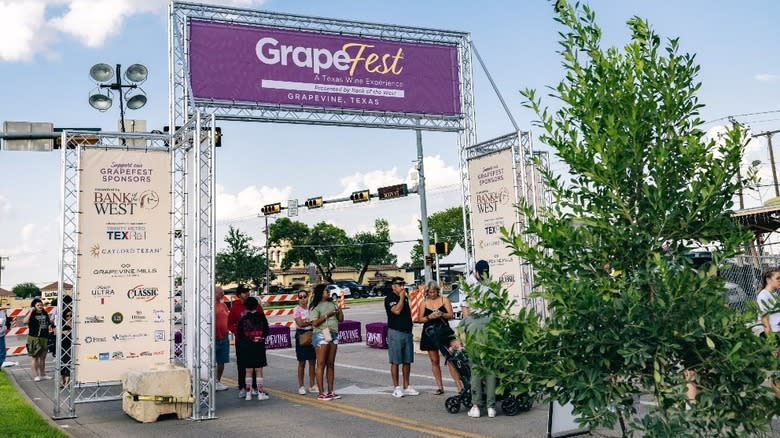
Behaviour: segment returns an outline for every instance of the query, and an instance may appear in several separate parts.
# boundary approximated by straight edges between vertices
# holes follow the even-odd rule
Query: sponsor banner
[[[74,345],[78,382],[83,383],[119,380],[128,369],[169,362],[170,317],[169,264],[170,194],[169,153],[160,151],[141,151],[86,149],[81,152],[79,236],[79,303],[77,339]]]
[[[510,148],[468,160],[471,218],[473,229],[474,255],[475,260],[484,260],[489,263],[491,276],[509,290],[510,297],[517,302],[517,306],[522,306],[527,292],[523,288],[524,276],[522,272],[520,260],[515,256],[511,255],[510,251],[501,240],[500,227],[510,229],[517,221],[515,186],[515,177],[513,167],[514,159],[512,149]]]
[[[271,105],[289,105],[319,108],[403,112],[437,115],[459,115],[461,111],[459,86],[458,53],[456,46],[396,41],[346,35],[336,35],[249,25],[209,22],[194,19],[190,22],[189,57],[192,93],[195,99],[210,99]]]

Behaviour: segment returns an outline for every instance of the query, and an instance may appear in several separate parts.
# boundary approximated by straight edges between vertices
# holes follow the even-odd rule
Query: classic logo
[[[131,289],[127,291],[127,298],[129,299],[148,302],[154,300],[158,295],[158,288],[152,287],[145,287],[142,285],[138,285]]]
[[[122,323],[123,319],[124,319],[123,314],[119,312],[115,312],[111,317],[111,321],[115,324],[119,324]]]
[[[96,315],[92,315],[84,318],[83,321],[86,324],[103,324],[105,319],[104,316]]]

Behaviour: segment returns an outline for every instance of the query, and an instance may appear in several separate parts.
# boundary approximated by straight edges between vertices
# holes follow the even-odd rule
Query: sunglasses
[[[307,297],[307,295],[299,295],[298,298],[301,299],[306,299]]]

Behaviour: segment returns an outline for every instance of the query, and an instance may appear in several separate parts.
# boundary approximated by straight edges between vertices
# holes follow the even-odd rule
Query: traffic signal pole
[[[417,151],[417,170],[419,179],[418,192],[420,203],[422,242],[424,272],[425,282],[433,280],[431,267],[425,262],[430,254],[429,249],[429,235],[425,185],[424,166],[423,161],[424,157],[423,153],[422,136],[421,130],[416,129]]]

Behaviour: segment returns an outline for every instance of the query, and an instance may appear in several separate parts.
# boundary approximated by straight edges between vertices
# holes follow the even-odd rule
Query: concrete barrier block
[[[176,414],[178,419],[183,419],[191,417],[192,413],[192,403],[163,403],[151,400],[134,400],[134,395],[125,392],[123,398],[123,411],[128,415],[139,422],[146,423],[156,422],[160,415],[171,414]]]
[[[185,368],[168,364],[164,364],[150,368],[130,370],[123,377],[122,381],[124,391],[138,395],[150,395],[169,396],[181,398],[190,397],[192,393],[191,384],[191,377],[189,371]]]

